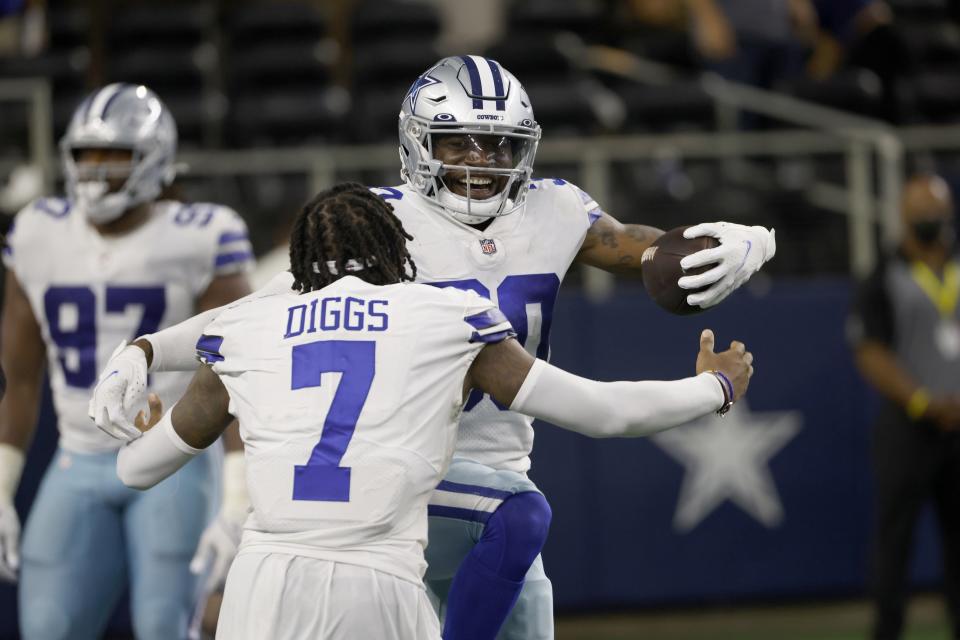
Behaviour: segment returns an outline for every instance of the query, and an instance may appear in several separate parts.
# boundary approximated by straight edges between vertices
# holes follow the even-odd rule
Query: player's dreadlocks
[[[317,195],[303,207],[295,222],[291,233],[290,256],[291,272],[294,277],[293,289],[305,292],[321,289],[344,275],[353,275],[375,285],[383,285],[415,280],[416,267],[406,247],[406,241],[412,239],[393,212],[392,206],[358,183],[341,183]]]

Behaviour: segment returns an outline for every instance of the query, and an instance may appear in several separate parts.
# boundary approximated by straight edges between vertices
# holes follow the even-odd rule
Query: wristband
[[[717,370],[709,370],[708,372],[714,375],[720,383],[723,390],[724,402],[720,409],[716,413],[721,416],[724,416],[730,409],[733,405],[734,401],[734,392],[732,383],[726,375]]]
[[[928,392],[922,388],[918,388],[910,397],[907,403],[906,408],[907,415],[914,421],[919,420],[926,412],[930,403],[930,397]]]

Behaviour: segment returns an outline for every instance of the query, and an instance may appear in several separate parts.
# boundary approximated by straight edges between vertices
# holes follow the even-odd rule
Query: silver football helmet
[[[116,219],[133,206],[156,199],[164,187],[172,183],[175,176],[174,158],[177,146],[177,128],[170,112],[154,92],[142,85],[116,83],[102,88],[86,98],[75,111],[60,146],[68,196],[76,202],[91,222],[102,224]],[[77,163],[77,151],[91,148],[125,149],[132,152],[130,162],[94,163]],[[109,183],[111,179],[124,181],[122,187],[111,192]]]
[[[490,218],[510,214],[524,205],[541,131],[524,88],[515,77],[494,60],[471,55],[445,58],[420,76],[412,85],[403,101],[399,117],[399,137],[403,179],[432,206],[437,207],[464,224],[478,224]],[[461,163],[447,164],[437,157],[437,142],[448,136],[461,136],[462,157],[472,159]]]

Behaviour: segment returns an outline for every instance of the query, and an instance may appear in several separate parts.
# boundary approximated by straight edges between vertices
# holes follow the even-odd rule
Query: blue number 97
[[[331,340],[313,342],[294,346],[292,350],[292,367],[291,386],[293,390],[321,386],[323,373],[338,372],[342,375],[322,428],[320,440],[314,447],[306,464],[294,466],[293,500],[346,502],[350,500],[350,468],[339,466],[355,430],[357,422],[370,390],[375,374],[375,342]]]

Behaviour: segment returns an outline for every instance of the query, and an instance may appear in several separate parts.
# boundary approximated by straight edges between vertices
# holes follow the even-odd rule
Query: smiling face
[[[433,156],[444,164],[465,166],[473,168],[487,168],[510,169],[514,168],[514,153],[510,138],[505,136],[476,134],[436,135],[433,140]],[[444,184],[453,194],[479,200],[486,200],[502,192],[508,181],[508,175],[494,176],[483,173],[478,174],[472,173],[468,184],[466,171],[448,169],[443,175]]]

